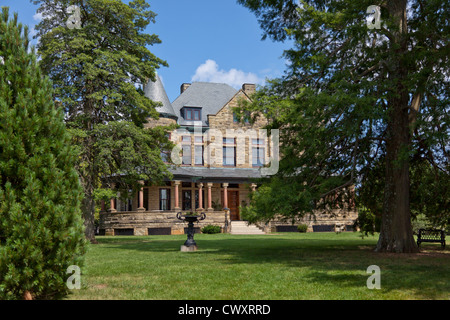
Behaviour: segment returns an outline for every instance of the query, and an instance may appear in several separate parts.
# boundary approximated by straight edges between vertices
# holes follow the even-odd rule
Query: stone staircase
[[[261,230],[261,229],[254,225],[249,225],[248,222],[244,221],[231,221],[231,229],[230,233],[236,235],[261,235],[265,234],[265,232]]]

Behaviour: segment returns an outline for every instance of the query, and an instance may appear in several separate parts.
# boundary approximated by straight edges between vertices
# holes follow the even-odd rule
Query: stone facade
[[[177,123],[175,119],[161,117],[157,120],[153,119],[154,118],[148,119],[146,124],[144,124],[144,128],[149,128],[159,126],[167,126],[174,125]]]
[[[173,235],[185,233],[186,223],[177,219],[176,216],[176,212],[162,211],[160,212],[131,212],[109,213],[103,213],[101,216],[101,225],[105,235],[120,235],[120,231],[129,230],[134,230],[127,235],[142,236],[152,234],[153,231],[156,234],[169,234]],[[207,225],[211,225],[220,226],[223,230],[226,225],[226,213],[223,211],[214,211],[206,213],[206,219],[195,224],[195,227],[200,229]]]
[[[357,210],[333,210],[329,212],[317,212],[314,216],[306,215],[305,217],[297,219],[294,222],[290,221],[285,221],[280,217],[273,220],[265,226],[266,231],[275,232],[296,232],[299,225],[307,225],[307,232],[330,232],[353,231],[353,225],[358,216]]]
[[[197,229],[209,225],[221,226],[222,232],[228,232],[232,220],[240,220],[239,207],[249,203],[249,195],[256,187],[251,180],[234,175],[217,177],[214,173],[219,169],[250,170],[257,170],[253,157],[255,149],[266,165],[272,148],[264,129],[268,121],[263,117],[257,118],[255,122],[238,122],[233,112],[242,99],[249,101],[251,95],[255,90],[255,84],[244,84],[241,89],[234,92],[226,88],[229,95],[219,94],[218,98],[223,104],[215,107],[207,106],[202,111],[205,119],[200,126],[200,133],[203,138],[198,140],[199,128],[187,124],[181,111],[171,105],[158,78],[155,88],[145,88],[152,100],[163,102],[159,120],[150,119],[144,127],[166,126],[183,123],[178,130],[171,132],[171,140],[182,148],[188,146],[184,151],[190,150],[190,155],[183,155],[191,159],[191,164],[181,164],[180,169],[203,169],[201,173],[194,173],[190,176],[176,172],[173,180],[161,186],[154,186],[143,183],[142,190],[125,204],[118,200],[112,200],[100,215],[100,233],[107,235],[183,234],[188,224],[176,219],[177,212],[188,212],[201,211],[206,213],[206,219],[196,224]],[[295,227],[300,224],[308,224],[308,231],[335,231],[343,226],[350,226],[357,217],[356,211],[336,210],[331,214],[317,214],[315,219],[307,218],[286,222],[279,218],[261,227],[267,232],[286,231],[295,231]],[[205,149],[210,148],[210,156],[218,160],[214,162],[204,158],[201,164],[196,162],[196,150],[200,145]],[[234,148],[235,159],[233,165],[224,164],[223,146]],[[181,94],[192,95],[192,91],[202,87],[206,88],[208,84],[197,85],[183,84],[181,88]],[[189,104],[185,107],[203,108],[202,101],[195,101],[194,105]],[[221,134],[205,138],[205,132],[215,131]],[[214,142],[220,142],[220,147],[212,148]],[[224,138],[232,138],[229,140],[218,141]],[[159,101],[158,95],[163,95]]]

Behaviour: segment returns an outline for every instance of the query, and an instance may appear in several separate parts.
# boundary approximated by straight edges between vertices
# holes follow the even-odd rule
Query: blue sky
[[[282,56],[283,50],[288,48],[288,44],[275,43],[270,40],[261,41],[262,32],[254,15],[247,9],[237,4],[235,0],[147,0],[153,12],[157,13],[156,22],[148,27],[147,32],[157,34],[163,42],[150,48],[155,55],[168,62],[169,68],[163,67],[157,72],[161,77],[170,100],[174,101],[179,94],[180,87],[182,83],[197,81],[218,82],[227,83],[238,89],[244,82],[263,84],[266,78],[280,77],[285,69],[285,62]],[[39,21],[36,15],[37,6],[32,5],[29,0],[0,0],[0,6],[9,6],[12,11],[19,13],[19,21],[32,27]]]

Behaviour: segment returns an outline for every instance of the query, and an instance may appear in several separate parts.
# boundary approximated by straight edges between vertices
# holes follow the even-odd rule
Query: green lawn
[[[74,290],[68,299],[111,299],[206,300],[263,299],[269,300],[332,299],[450,299],[450,250],[441,251],[439,244],[424,244],[421,254],[379,254],[372,252],[378,237],[361,238],[358,233],[278,233],[261,236],[252,236],[221,234],[212,235],[200,234],[194,236],[200,249],[196,252],[180,252],[180,246],[185,242],[186,236],[108,237],[98,237],[99,245],[90,245],[81,279],[82,290]],[[381,290],[369,290],[365,284],[369,276],[366,271],[370,265],[378,265],[381,269]]]

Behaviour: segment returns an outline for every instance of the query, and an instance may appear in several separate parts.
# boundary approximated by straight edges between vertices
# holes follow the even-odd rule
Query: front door
[[[230,210],[230,219],[233,221],[240,220],[239,209],[239,191],[232,191],[228,190],[228,207]],[[223,198],[223,191],[222,194],[222,203],[224,203]]]

